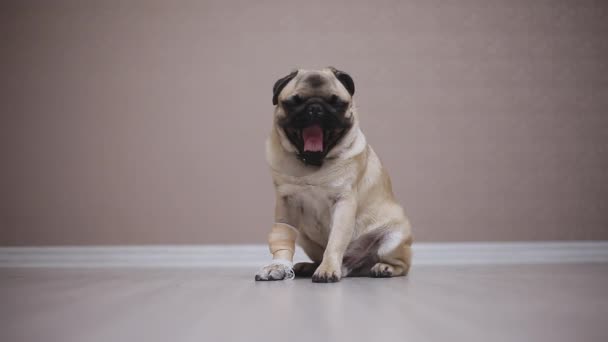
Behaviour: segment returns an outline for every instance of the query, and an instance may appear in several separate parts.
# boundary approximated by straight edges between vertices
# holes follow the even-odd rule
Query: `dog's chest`
[[[296,228],[310,239],[321,245],[326,245],[331,226],[332,213],[338,193],[335,189],[329,187],[305,185],[300,185],[286,184],[279,187],[279,191],[286,199],[289,210],[290,220]]]

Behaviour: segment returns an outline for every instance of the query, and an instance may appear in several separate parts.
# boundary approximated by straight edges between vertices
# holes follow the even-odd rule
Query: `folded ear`
[[[355,87],[354,82],[351,76],[347,73],[337,69],[333,67],[329,67],[329,69],[333,72],[335,76],[344,86],[350,94],[352,96],[354,95],[355,91]]]
[[[294,71],[288,75],[276,81],[273,87],[273,96],[272,101],[273,105],[277,105],[278,103],[278,99],[279,95],[285,86],[297,75],[298,71]]]

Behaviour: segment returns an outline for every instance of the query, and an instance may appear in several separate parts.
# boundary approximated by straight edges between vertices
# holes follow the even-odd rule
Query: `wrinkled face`
[[[299,70],[277,81],[274,87],[273,104],[277,106],[275,121],[278,127],[297,151],[298,158],[307,165],[320,166],[330,150],[337,145],[353,125],[354,117],[350,111],[354,92],[354,83],[349,75],[333,68],[327,68],[320,70]]]

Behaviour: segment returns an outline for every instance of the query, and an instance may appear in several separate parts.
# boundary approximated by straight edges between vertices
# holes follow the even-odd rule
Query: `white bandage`
[[[275,223],[272,228],[268,237],[269,249],[273,256],[273,261],[261,269],[256,276],[256,280],[270,280],[291,279],[295,278],[295,273],[293,269],[293,256],[295,252],[295,243],[297,236],[297,230],[293,227],[287,224],[281,223]],[[280,276],[274,272],[282,271],[284,275],[283,278],[277,278]]]
[[[275,259],[268,265],[281,265],[292,269],[293,265],[292,261],[287,260],[283,259]]]
[[[272,228],[268,237],[269,249],[275,260],[283,260],[292,262],[295,251],[295,243],[297,236],[297,230],[291,225],[283,223],[275,223]]]

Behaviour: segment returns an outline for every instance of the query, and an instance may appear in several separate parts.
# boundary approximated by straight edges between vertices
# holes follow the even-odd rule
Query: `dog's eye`
[[[303,101],[301,97],[297,94],[296,94],[291,97],[291,102],[296,105],[301,104]]]
[[[348,105],[348,102],[345,101],[341,99],[336,95],[334,94],[327,100],[330,105],[337,108],[344,107]]]
[[[297,94],[294,95],[284,100],[283,103],[284,106],[295,106],[299,105],[303,103],[303,99]]]

